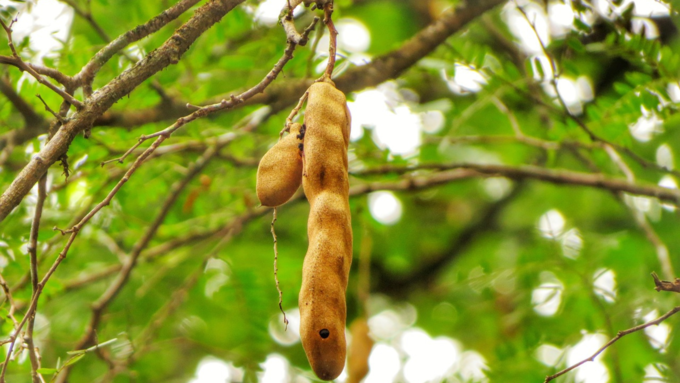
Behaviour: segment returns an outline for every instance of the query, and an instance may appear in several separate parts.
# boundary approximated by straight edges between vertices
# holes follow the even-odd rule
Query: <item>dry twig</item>
[[[680,293],[680,278],[675,278],[675,281],[663,281],[659,279],[658,275],[654,272],[652,272],[652,276],[654,280],[655,284],[655,291],[667,291]]]
[[[577,363],[554,374],[546,377],[544,383],[547,383],[575,369],[588,362],[592,362],[599,355],[623,337],[630,334],[647,328],[659,324],[668,318],[680,311],[680,305],[672,309],[663,315],[653,320],[626,330],[618,332],[618,334],[589,357]]]
[[[274,261],[274,275],[276,287],[278,294],[279,301],[278,302],[279,308],[283,315],[283,320],[286,329],[289,322],[283,309],[282,304],[282,291],[280,288],[278,277],[278,259],[277,238],[275,230],[275,225],[277,218],[277,209],[275,206],[273,209],[273,217],[271,223],[271,232],[273,239]]]

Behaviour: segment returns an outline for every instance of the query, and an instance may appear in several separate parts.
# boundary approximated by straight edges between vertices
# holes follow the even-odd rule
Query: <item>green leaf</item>
[[[64,363],[63,367],[71,366],[72,365],[80,361],[85,355],[83,352],[82,354],[76,355],[70,358]]]
[[[628,93],[633,90],[633,87],[632,87],[626,83],[619,82],[615,82],[613,86],[616,92],[620,95],[624,95]]]
[[[58,370],[54,368],[40,368],[36,370],[39,374],[46,375],[50,375],[55,374]]]
[[[585,48],[580,40],[574,36],[569,36],[566,41],[567,41],[568,46],[576,52],[579,53],[585,53]]]
[[[579,31],[585,33],[590,33],[591,31],[591,27],[578,18],[576,17],[573,22],[574,27]]]
[[[543,65],[541,60],[537,58],[533,58],[533,66],[531,67],[535,67],[539,79],[544,79],[545,77],[545,72],[543,68]]]

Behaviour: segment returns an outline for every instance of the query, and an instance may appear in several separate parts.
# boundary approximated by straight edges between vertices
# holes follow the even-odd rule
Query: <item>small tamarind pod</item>
[[[302,138],[300,134],[301,126],[298,122],[290,125],[290,131],[288,135],[283,138],[267,151],[260,161],[257,172],[256,190],[258,198],[263,206],[274,207],[281,205],[288,201],[298,189],[302,180]]]
[[[347,153],[349,141],[350,117],[344,94],[336,89],[331,80],[314,83],[309,89],[305,117],[306,131],[304,141],[305,170],[302,183],[310,206],[308,225],[309,246],[304,260],[302,286],[299,296],[301,340],[311,366],[318,377],[324,380],[332,380],[342,372],[345,363],[346,349],[345,331],[346,313],[345,293],[352,259],[352,235],[349,202],[348,158]]]
[[[360,317],[355,320],[350,326],[350,332],[352,336],[348,352],[348,359],[347,363],[348,371],[348,377],[345,383],[358,383],[365,378],[369,371],[368,361],[374,343],[373,339],[369,336],[369,328],[366,318]]]

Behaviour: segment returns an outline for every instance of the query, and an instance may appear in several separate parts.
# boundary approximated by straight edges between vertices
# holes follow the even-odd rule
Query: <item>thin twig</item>
[[[333,2],[331,1],[324,6],[324,22],[328,28],[329,34],[329,52],[328,63],[326,69],[322,78],[325,79],[331,80],[333,71],[335,67],[337,46],[337,38],[338,32],[334,25],[332,20],[333,6]]]
[[[286,119],[285,127],[284,128],[280,133],[280,138],[283,136],[284,132],[288,132],[293,119],[297,114],[302,107],[307,98],[309,94],[310,93],[306,90],[300,98],[297,105],[293,108],[289,115]]]
[[[654,272],[652,272],[652,276],[654,280],[655,284],[655,291],[668,291],[680,293],[680,278],[677,278],[673,281],[663,281],[659,279],[658,275]]]
[[[621,331],[613,338],[599,349],[593,354],[587,358],[579,362],[552,375],[546,377],[544,383],[547,383],[588,362],[592,362],[600,354],[609,347],[618,341],[618,340],[627,335],[644,329],[654,325],[658,325],[666,319],[680,311],[680,305],[672,309],[665,314],[653,320],[626,330]]]
[[[662,275],[666,278],[670,278],[674,275],[674,271],[668,249],[653,227],[648,221],[643,212],[636,210],[633,214],[636,220],[636,222],[654,248],[662,270]]]
[[[274,276],[276,287],[278,293],[279,299],[278,304],[281,311],[283,315],[283,321],[285,325],[285,329],[287,330],[287,326],[289,322],[283,309],[282,304],[282,291],[280,288],[278,277],[278,259],[277,238],[275,230],[275,225],[277,218],[277,209],[275,206],[273,209],[273,217],[271,223],[271,232],[273,239],[274,261]]]
[[[76,82],[72,77],[65,74],[53,68],[37,65],[30,63],[23,62],[22,60],[18,60],[12,56],[8,56],[0,55],[0,64],[10,65],[22,70],[22,63],[27,66],[40,75],[49,77],[53,79],[59,83],[65,86],[73,86]]]
[[[31,281],[32,291],[32,296],[38,293],[38,283],[39,279],[38,272],[38,258],[37,253],[39,228],[46,195],[46,182],[47,176],[45,173],[38,183],[38,199],[36,205],[30,233],[28,252],[29,252]],[[31,374],[33,383],[39,383],[43,382],[42,376],[37,372],[40,367],[39,355],[34,343],[33,335],[35,322],[35,313],[29,319],[26,332],[24,339],[28,346],[29,358],[31,362]]]
[[[37,72],[32,66],[25,63],[18,54],[12,40],[12,30],[11,28],[14,21],[8,26],[5,22],[0,19],[0,24],[6,32],[8,40],[8,44],[12,52],[12,58],[13,64],[23,71],[25,71],[35,78],[40,83],[48,87],[78,109],[82,108],[84,104],[69,94],[63,89],[61,89],[48,81]]]
[[[492,95],[492,101],[501,112],[506,115],[516,136],[519,137],[525,137],[525,134],[523,133],[515,115],[509,109],[498,97]]]
[[[59,122],[63,123],[65,122],[64,118],[55,112],[51,109],[43,98],[42,98],[40,94],[36,94],[36,96],[43,104],[47,112],[48,112],[54,116]]]

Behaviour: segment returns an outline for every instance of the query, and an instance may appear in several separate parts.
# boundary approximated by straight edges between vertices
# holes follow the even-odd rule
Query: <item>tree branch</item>
[[[52,78],[56,81],[65,86],[70,86],[74,84],[74,80],[69,76],[61,72],[56,69],[33,64],[31,63],[26,63],[21,60],[14,57],[0,55],[0,64],[10,65],[22,70],[24,65],[34,71],[35,73]]]
[[[412,184],[417,184],[422,182],[436,184],[447,181],[451,177],[457,178],[462,176],[469,177],[500,176],[515,179],[535,179],[553,183],[585,186],[618,192],[624,192],[636,195],[643,195],[657,198],[677,205],[680,201],[680,190],[650,185],[630,183],[626,180],[608,177],[598,174],[583,173],[566,170],[555,170],[532,166],[519,166],[515,167],[503,165],[494,165],[463,163],[453,164],[426,164],[413,167],[392,166],[388,165],[354,173],[351,175],[362,176],[390,173],[405,173],[420,170],[467,170],[467,173],[458,171],[438,173],[428,178],[416,178],[395,183],[395,188],[407,188]]]
[[[131,30],[121,35],[107,45],[95,54],[92,59],[88,62],[74,78],[84,87],[85,94],[89,96],[92,92],[92,82],[98,71],[117,53],[131,43],[139,40],[159,30],[170,22],[174,20],[201,0],[181,0],[174,6],[164,11],[160,14],[146,23]],[[232,8],[243,1],[221,1]],[[99,35],[106,41],[109,41],[108,36],[104,33]],[[78,12],[78,7],[73,8]],[[219,17],[221,18],[228,10]],[[232,5],[227,3],[237,3]],[[70,0],[65,1],[69,4]],[[202,8],[208,7],[208,4]]]
[[[383,82],[397,77],[421,59],[433,51],[447,38],[463,29],[468,23],[492,8],[507,0],[481,0],[479,1],[468,1],[466,5],[462,5],[445,13],[438,19],[419,32],[397,49],[374,59],[371,63],[358,67],[353,67],[334,80],[338,88],[346,93],[378,85]],[[122,112],[118,111],[111,111],[103,115],[96,121],[95,125],[107,126],[114,125],[128,128],[179,117],[185,109],[186,100],[174,100],[164,107],[159,106],[149,109]],[[266,91],[242,105],[263,104],[272,106],[272,112],[276,113],[293,104],[307,89],[314,80],[308,79],[294,79],[280,82],[269,87]],[[212,99],[205,103],[212,103],[219,101],[219,99]]]
[[[169,65],[176,64],[191,45],[198,37],[244,0],[213,0],[198,9],[192,18],[175,32],[161,47],[151,52],[138,64],[127,70],[92,95],[87,101],[82,109],[67,123],[63,126],[38,154],[34,156],[15,179],[6,191],[0,197],[0,221],[5,219],[10,212],[17,206],[48,168],[66,153],[70,144],[77,134],[90,127],[95,120],[118,100],[128,94],[145,80]]]

